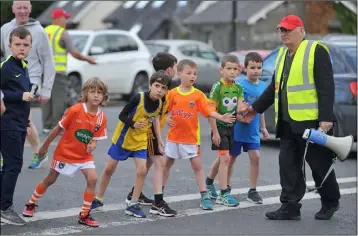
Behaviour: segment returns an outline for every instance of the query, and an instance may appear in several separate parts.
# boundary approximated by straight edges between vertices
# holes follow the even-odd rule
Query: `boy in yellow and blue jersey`
[[[134,157],[136,168],[136,178],[132,198],[127,207],[125,213],[132,216],[144,218],[146,217],[144,213],[139,206],[138,200],[142,191],[147,171],[146,165],[148,156],[147,152],[148,142],[148,131],[154,123],[155,132],[160,135],[159,115],[162,108],[162,97],[166,94],[171,78],[165,71],[158,71],[151,76],[150,83],[150,88],[148,92],[140,93],[136,94],[123,109],[120,114],[118,123],[112,138],[112,144],[108,152],[109,159],[101,177],[99,192],[104,193],[109,183],[111,177],[116,169],[118,162],[126,160],[130,157]],[[162,152],[163,146],[160,142],[159,146]]]

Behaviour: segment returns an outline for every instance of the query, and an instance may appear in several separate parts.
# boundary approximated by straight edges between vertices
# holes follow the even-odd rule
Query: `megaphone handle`
[[[326,180],[328,176],[329,176],[333,169],[333,164],[336,162],[337,158],[338,157],[334,158],[330,167],[322,181],[319,187],[311,188],[307,187],[307,183],[306,186],[308,192],[309,192],[322,188],[323,184]],[[306,158],[309,142],[308,140],[306,143],[306,145],[303,158],[303,165],[302,167],[304,180],[306,184],[306,175],[305,168]]]

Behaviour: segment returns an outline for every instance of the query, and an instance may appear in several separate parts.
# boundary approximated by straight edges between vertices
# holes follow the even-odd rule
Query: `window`
[[[154,57],[157,53],[162,52],[169,52],[169,46],[158,44],[156,44],[146,43],[146,45],[151,55]]]
[[[180,47],[179,49],[183,55],[194,57],[199,57],[199,54],[197,46],[194,44],[188,44],[190,45],[185,45]]]
[[[208,60],[219,61],[219,58],[214,51],[209,51],[209,50],[207,51],[200,51],[200,58],[206,59]]]
[[[330,46],[332,47],[329,47],[331,58],[333,69],[333,73],[336,74],[355,73],[356,73],[355,68],[354,70],[354,65],[352,62],[352,60],[347,53],[344,52],[344,50],[334,46]]]
[[[278,52],[278,50],[276,50],[274,51],[265,58],[263,64],[263,71],[271,72],[271,74],[273,74],[275,69],[275,63]]]
[[[138,50],[138,46],[135,40],[131,37],[126,35],[113,34],[111,35],[107,35],[109,44],[109,52],[112,53],[122,52],[131,51],[136,51]]]
[[[109,53],[109,43],[106,35],[98,35],[98,37],[97,35],[92,43],[91,48],[94,47],[98,47],[103,48],[104,52],[105,53]]]
[[[150,2],[148,1],[140,1],[136,4],[135,8],[138,9],[142,9]]]
[[[60,1],[57,3],[57,7],[62,8],[70,1]]]
[[[138,1],[127,1],[123,4],[123,8],[128,9],[134,6],[134,4]]]
[[[165,1],[155,1],[152,3],[152,7],[155,8],[159,8],[163,5]]]
[[[71,35],[70,36],[74,46],[78,51],[82,52],[86,44],[89,37],[90,36],[86,35],[73,34]]]
[[[177,7],[186,7],[187,5],[187,1],[178,1],[177,3]]]
[[[77,7],[81,5],[84,1],[76,1],[74,2],[73,2],[72,6],[75,7]]]

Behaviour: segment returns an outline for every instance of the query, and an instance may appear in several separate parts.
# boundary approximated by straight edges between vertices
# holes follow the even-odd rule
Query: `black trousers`
[[[280,199],[281,203],[297,204],[303,197],[306,191],[306,185],[304,180],[302,168],[303,160],[303,156],[306,144],[306,141],[302,138],[302,134],[293,133],[288,123],[282,122],[279,127],[281,135],[279,161],[280,182],[282,189]],[[312,171],[312,175],[316,187],[320,186],[320,185],[330,166],[334,157],[334,153],[330,150],[324,147],[310,143],[307,151],[306,160]],[[340,198],[340,193],[339,188],[334,171],[332,171],[322,186],[318,191],[321,197],[321,201],[323,205],[336,205]]]
[[[24,147],[26,136],[26,132],[20,131],[1,131],[0,151],[2,155],[3,159],[3,166],[2,170],[0,174],[1,182],[1,210],[5,210],[13,205],[13,197],[18,177],[21,171],[23,163],[23,157]]]

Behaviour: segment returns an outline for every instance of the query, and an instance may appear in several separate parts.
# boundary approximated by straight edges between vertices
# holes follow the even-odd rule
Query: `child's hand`
[[[144,121],[136,121],[133,126],[136,130],[137,129],[144,128],[146,124],[146,122]]]
[[[172,118],[171,116],[167,116],[166,123],[171,127],[175,126],[175,122]]]
[[[27,135],[29,136],[31,133],[31,127],[27,127]]]
[[[27,101],[28,102],[33,101],[31,100],[35,97],[32,93],[28,92],[24,92],[22,98],[23,101]]]
[[[161,139],[159,139],[157,140],[158,144],[159,152],[164,155],[165,151],[164,152],[165,149],[164,144]]]
[[[95,150],[96,146],[96,144],[97,142],[93,140],[91,140],[87,145],[87,152],[90,154]]]
[[[43,145],[44,146],[41,146],[38,152],[38,156],[42,157],[46,155],[48,151],[48,147],[47,147]]]
[[[268,139],[269,135],[269,134],[266,128],[262,128],[261,131],[262,136],[263,134],[263,139],[266,140]]]
[[[221,138],[220,140],[220,135],[217,133],[213,133],[212,138],[213,143],[217,146],[219,147],[220,146]]]
[[[228,123],[234,123],[236,120],[236,116],[234,116],[234,115],[230,113],[225,113],[227,114],[222,115],[222,121]]]

